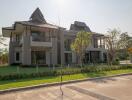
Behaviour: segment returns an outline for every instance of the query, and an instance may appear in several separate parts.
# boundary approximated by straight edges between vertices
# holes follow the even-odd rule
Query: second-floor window
[[[64,42],[65,50],[67,51],[71,51],[71,45],[72,41],[70,39],[66,39]]]
[[[41,32],[32,32],[32,41],[37,41],[44,42],[48,42],[50,39],[49,35],[47,34],[49,33]]]
[[[32,32],[32,41],[40,41],[40,33],[38,32]]]
[[[16,34],[16,42],[20,42],[20,35],[18,34]]]

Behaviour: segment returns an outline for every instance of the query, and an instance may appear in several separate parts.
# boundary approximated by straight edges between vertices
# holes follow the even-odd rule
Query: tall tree
[[[120,35],[120,40],[119,41],[121,45],[122,49],[126,49],[127,47],[127,49],[132,46],[132,37],[129,36],[127,32],[123,33]]]
[[[8,62],[8,52],[7,48],[3,49],[5,48],[1,49],[0,50],[0,60],[1,64],[7,64]]]
[[[4,39],[2,35],[0,35],[0,45],[2,45],[6,46],[5,42],[4,44],[5,39],[5,37]]]
[[[72,44],[71,43],[71,47],[72,51],[76,52],[78,56],[79,60],[79,62],[82,66],[84,56],[85,54],[86,49],[91,43],[91,35],[93,35],[89,32],[83,31],[79,31],[81,32],[78,32],[76,37]]]
[[[115,60],[116,56],[116,51],[120,48],[119,37],[119,36],[121,32],[119,30],[115,29],[111,30],[110,28],[107,32],[106,44],[107,50],[108,63],[111,64],[113,64],[111,63]]]
[[[132,48],[131,46],[128,50],[128,51],[130,55],[130,60],[132,63]]]
[[[0,62],[1,64],[9,62],[8,61],[8,52],[7,48],[4,49],[3,47],[8,45],[5,43],[4,43],[6,39],[1,35],[0,36]]]

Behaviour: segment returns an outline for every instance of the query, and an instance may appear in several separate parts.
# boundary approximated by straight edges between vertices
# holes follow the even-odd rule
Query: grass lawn
[[[25,79],[13,81],[9,80],[11,81],[7,80],[9,81],[0,81],[0,90],[2,90],[14,88],[29,86],[41,84],[51,83],[56,82],[60,82],[60,78],[59,76],[57,77],[45,77],[39,78]],[[85,73],[70,75],[64,75],[63,77],[63,81],[74,80],[79,79],[90,78],[97,77],[106,76],[119,74],[126,73],[131,73],[132,71],[132,69],[123,69],[125,70],[121,70],[105,71],[99,72]]]
[[[22,74],[23,73],[28,74],[37,72],[37,68],[33,67],[28,68],[30,67],[25,67],[11,66],[2,66],[4,67],[0,67],[0,75],[13,74],[18,73],[18,72]],[[39,67],[38,70],[40,72],[45,72],[53,69],[54,68],[44,67]],[[56,69],[57,69],[57,68],[56,67]]]

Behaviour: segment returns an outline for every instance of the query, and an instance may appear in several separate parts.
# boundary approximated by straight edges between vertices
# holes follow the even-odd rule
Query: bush
[[[4,75],[0,75],[0,81],[3,80],[15,80],[20,79],[35,78],[39,77],[52,76],[67,75],[73,74],[84,73],[93,72],[108,71],[114,70],[125,69],[132,68],[132,65],[120,66],[113,66],[101,65],[99,66],[85,66],[80,68],[78,67],[63,68],[61,71],[61,69],[55,70],[51,70],[46,72],[42,72],[27,74],[19,74],[21,73],[14,74]]]
[[[111,63],[114,65],[119,65],[119,59],[117,59]]]

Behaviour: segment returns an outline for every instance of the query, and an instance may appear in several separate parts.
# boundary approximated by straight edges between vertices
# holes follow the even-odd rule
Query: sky
[[[71,24],[75,22],[73,21],[82,21],[86,23],[90,28],[92,31],[105,34],[109,28],[111,29],[116,28],[120,29],[123,32],[128,32],[131,36],[132,34],[132,0],[0,0],[0,33],[2,33],[1,30],[2,26],[3,27],[11,26],[15,21],[24,21],[29,20],[29,18],[34,10],[38,7],[39,7],[43,14],[46,20],[50,23],[59,25],[68,29],[69,29],[70,25]]]

